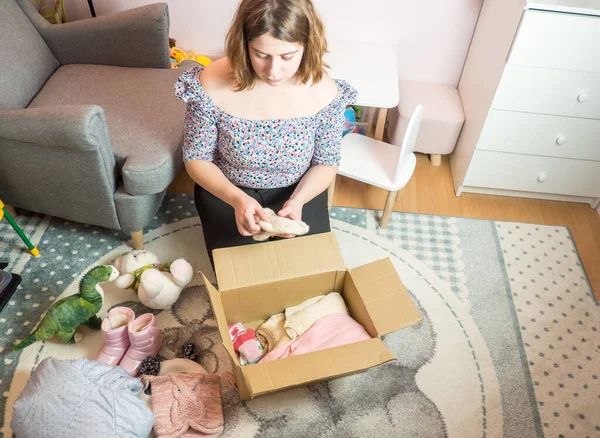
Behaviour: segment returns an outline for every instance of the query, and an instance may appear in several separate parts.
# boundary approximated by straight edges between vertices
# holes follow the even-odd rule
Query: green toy
[[[9,223],[21,238],[28,248],[31,254],[35,257],[39,257],[40,255],[39,250],[31,242],[24,233],[9,212],[7,207],[0,199],[0,221],[4,216]]]
[[[101,309],[103,302],[103,292],[99,285],[100,282],[113,281],[119,276],[118,270],[110,265],[101,265],[91,269],[82,279],[79,288],[80,292],[62,299],[52,305],[34,332],[24,340],[13,347],[11,351],[17,351],[41,340],[48,340],[56,335],[61,343],[72,343],[79,342],[83,336],[75,331],[81,325],[85,325],[92,329],[99,330],[101,325],[101,320],[96,315]]]

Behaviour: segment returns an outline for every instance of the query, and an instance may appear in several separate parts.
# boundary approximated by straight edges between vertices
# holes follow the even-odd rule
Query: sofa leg
[[[14,207],[10,205],[4,204],[4,207],[7,212],[14,218],[18,217],[17,213]]]
[[[442,161],[442,157],[441,154],[431,154],[430,157],[431,164],[434,166],[440,166]]]
[[[143,231],[141,230],[137,231],[135,231],[130,233],[131,235],[133,246],[135,250],[144,250]]]

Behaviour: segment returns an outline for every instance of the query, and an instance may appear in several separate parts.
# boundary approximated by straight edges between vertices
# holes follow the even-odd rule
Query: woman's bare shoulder
[[[335,99],[339,91],[337,84],[334,81],[326,72],[320,81],[311,85],[310,88],[313,98],[324,106],[325,104],[329,103]]]
[[[213,62],[206,67],[201,74],[199,79],[202,85],[202,86],[209,95],[218,95],[224,92],[231,91],[233,78],[232,79],[231,69],[227,57],[221,58]]]

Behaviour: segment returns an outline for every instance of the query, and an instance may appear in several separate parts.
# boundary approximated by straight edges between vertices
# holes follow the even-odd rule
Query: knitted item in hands
[[[253,235],[253,239],[256,241],[264,241],[275,235],[292,235],[297,236],[305,234],[309,232],[309,226],[302,221],[279,216],[272,210],[266,207],[264,210],[270,222],[260,221],[258,223],[263,231]]]

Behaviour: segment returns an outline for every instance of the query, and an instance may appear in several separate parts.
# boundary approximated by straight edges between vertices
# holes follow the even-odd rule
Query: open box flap
[[[201,274],[207,288],[214,312],[223,344],[229,353],[232,359],[236,358],[236,354],[233,347],[229,333],[229,330],[227,324],[227,320],[222,303],[220,294],[208,280],[204,274]]]
[[[275,242],[270,242],[229,248],[215,249],[213,253],[217,281],[220,291],[226,291],[252,285],[256,285],[323,272],[345,270],[345,266],[337,240],[334,233],[330,232],[310,236],[279,240]]]
[[[302,385],[312,382],[328,379],[354,373],[395,359],[392,353],[387,349],[379,338],[368,340],[319,351],[244,367],[241,368],[243,376],[251,397],[285,388]]]
[[[399,330],[414,324],[422,319],[405,287],[401,281],[390,259],[386,258],[349,270],[349,274],[359,293],[379,336]]]

